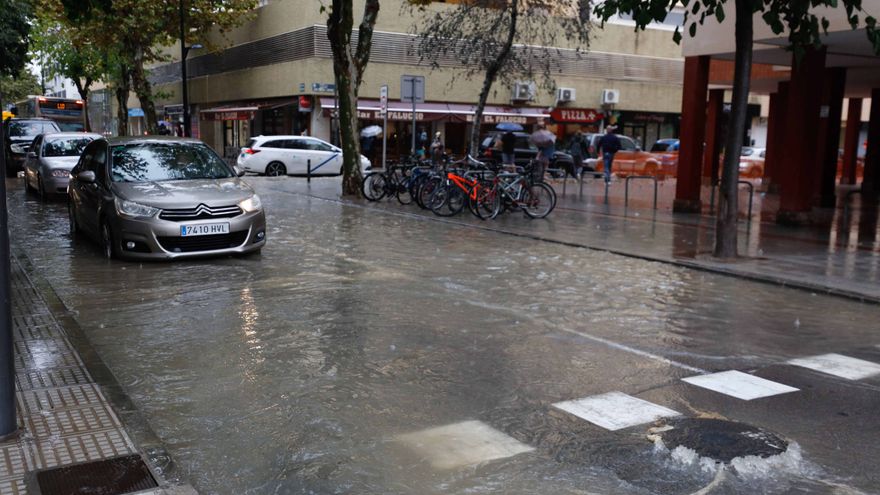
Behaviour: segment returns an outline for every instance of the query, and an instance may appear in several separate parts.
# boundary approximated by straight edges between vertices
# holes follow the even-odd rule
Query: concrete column
[[[723,114],[724,89],[714,89],[709,91],[709,99],[707,112],[706,133],[706,144],[703,159],[703,170],[702,172],[703,184],[712,185],[719,181],[719,159],[722,146],[723,137],[721,133],[721,118]]]
[[[769,190],[775,190],[777,181],[776,176],[777,171],[780,167],[781,156],[784,151],[784,131],[786,127],[786,113],[789,88],[789,81],[779,82],[777,92],[770,95],[767,143],[765,157],[763,185]]]
[[[861,120],[862,98],[849,98],[848,113],[844,140],[843,167],[841,180],[841,184],[856,184],[856,168]]]
[[[793,57],[792,77],[790,83],[784,135],[784,145],[778,172],[780,199],[780,208],[777,214],[777,223],[799,225],[809,223],[812,206],[813,188],[815,176],[816,150],[815,145],[804,145],[816,143],[818,138],[819,118],[826,50],[824,47],[819,49],[809,49],[799,62]]]
[[[840,138],[843,101],[846,82],[846,68],[827,68],[824,74],[823,84],[822,104],[820,108],[820,119],[815,168],[817,180],[814,184],[814,205],[823,208],[834,208],[835,204],[836,175]]]
[[[686,57],[685,62],[683,88],[679,159],[677,175],[676,196],[673,205],[673,211],[694,213],[702,211],[700,198],[703,145],[705,137],[706,111],[706,101],[710,61],[710,56],[697,56],[695,57]]]
[[[872,193],[880,192],[880,88],[873,88],[871,95],[872,98],[867,140],[867,150],[865,158],[864,173],[862,187],[862,191]]]

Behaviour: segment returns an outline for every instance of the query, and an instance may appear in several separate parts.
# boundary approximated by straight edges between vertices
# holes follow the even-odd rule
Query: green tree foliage
[[[594,9],[603,23],[616,14],[629,14],[635,22],[637,31],[643,29],[652,22],[664,20],[668,12],[679,3],[686,8],[684,25],[691,37],[695,36],[700,26],[713,17],[720,23],[725,21],[728,7],[732,4],[736,15],[734,81],[730,120],[725,141],[725,154],[721,177],[719,211],[716,222],[715,256],[721,258],[733,258],[737,257],[738,173],[738,161],[742,145],[741,137],[745,130],[753,46],[753,18],[756,13],[778,36],[786,32],[790,48],[798,60],[810,47],[820,47],[822,34],[826,34],[830,23],[822,14],[823,9],[845,9],[851,28],[856,29],[864,22],[866,35],[876,53],[880,53],[880,35],[875,18],[865,13],[861,0],[729,0],[606,0]],[[673,40],[680,43],[681,33],[676,29]]]
[[[338,99],[337,107],[343,153],[343,180],[342,189],[343,195],[356,196],[361,195],[361,183],[359,143],[357,128],[357,100],[363,74],[369,60],[373,31],[380,9],[379,0],[366,0],[362,19],[358,29],[357,43],[353,45],[352,35],[354,10],[351,0],[333,0],[328,12],[327,33],[333,55],[333,66]]]
[[[35,95],[40,93],[40,85],[37,76],[26,69],[21,69],[16,76],[0,75],[0,89],[2,92],[4,100],[8,102],[14,102],[22,100],[31,95]]]
[[[106,54],[111,54],[115,59],[108,71],[118,82],[117,88],[123,88],[129,85],[136,93],[144,111],[148,132],[153,133],[157,132],[157,118],[154,101],[155,96],[149,78],[148,68],[150,64],[169,59],[161,49],[179,43],[179,2],[171,0],[59,0],[69,24],[83,26],[85,38]],[[187,44],[200,43],[207,44],[210,31],[222,34],[248,20],[258,0],[178,0],[184,3]]]
[[[590,24],[590,0],[464,0],[454,7],[439,6],[427,0],[410,0],[410,4],[422,14],[424,20],[419,20],[413,28],[419,36],[418,52],[422,60],[435,68],[452,63],[461,68],[460,74],[467,78],[482,76],[483,82],[474,119],[474,125],[470,139],[470,152],[476,154],[483,110],[494,83],[498,80],[507,85],[521,79],[533,80],[540,79],[544,88],[555,89],[553,78],[555,64],[561,51],[558,47],[564,44],[574,45],[577,53],[588,47]]]
[[[0,0],[0,74],[11,75],[17,75],[27,62],[28,58],[28,39],[30,31],[30,24],[27,20],[31,14],[31,4],[24,0]]]

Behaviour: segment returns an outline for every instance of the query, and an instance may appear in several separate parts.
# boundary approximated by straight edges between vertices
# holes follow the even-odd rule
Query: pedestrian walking
[[[440,131],[436,132],[433,140],[430,146],[430,153],[431,157],[432,165],[436,166],[440,164],[442,159],[442,156],[444,152],[444,146],[441,137]]]
[[[375,140],[375,136],[369,135],[364,136],[362,135],[360,144],[361,146],[361,153],[371,162],[373,162],[373,145]]]
[[[573,168],[571,171],[571,175],[575,178],[580,176],[583,164],[585,154],[584,145],[584,141],[582,132],[579,129],[573,137],[569,147],[569,152],[572,157],[573,163]]]
[[[610,184],[612,171],[612,167],[615,154],[620,150],[621,146],[620,140],[614,132],[614,126],[609,126],[606,130],[605,135],[599,140],[599,150],[602,154],[603,158],[603,166],[606,185]]]
[[[555,153],[555,135],[547,130],[545,126],[542,124],[537,126],[537,130],[530,136],[530,142],[536,146],[539,151],[536,159],[538,163],[539,169],[533,171],[533,175],[537,180],[542,180],[549,164]]]
[[[507,130],[501,137],[501,141],[502,163],[508,171],[515,171],[515,151],[516,137],[513,132]]]

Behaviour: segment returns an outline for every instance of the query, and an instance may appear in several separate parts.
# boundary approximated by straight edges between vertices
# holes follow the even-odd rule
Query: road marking
[[[793,365],[802,367],[839,377],[851,380],[857,380],[873,376],[880,374],[880,364],[864,360],[833,353],[790,360],[786,363]]]
[[[574,400],[557,403],[552,406],[606,429],[613,431],[654,421],[660,418],[678,416],[678,412],[620,392],[612,392],[604,394]]]
[[[798,391],[799,389],[735,370],[731,370],[707,375],[695,376],[681,379],[688,383],[717,392],[744,400],[750,400]]]
[[[427,460],[436,469],[451,469],[509,457],[522,453],[534,451],[533,447],[526,445],[478,420],[471,420],[396,436],[396,440]]]

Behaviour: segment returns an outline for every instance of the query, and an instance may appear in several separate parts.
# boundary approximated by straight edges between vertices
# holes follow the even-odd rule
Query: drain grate
[[[148,468],[139,455],[129,455],[104,460],[55,468],[38,472],[36,477],[40,495],[118,495],[159,487]]]
[[[701,456],[710,458],[718,462],[729,463],[736,457],[754,456],[765,458],[781,454],[788,448],[788,442],[778,435],[751,425],[726,420],[705,418],[676,418],[664,421],[666,426],[652,428],[652,435],[657,435],[669,450],[682,446],[691,449]]]

